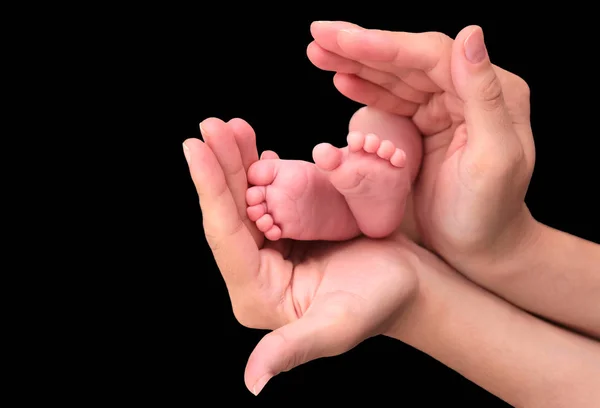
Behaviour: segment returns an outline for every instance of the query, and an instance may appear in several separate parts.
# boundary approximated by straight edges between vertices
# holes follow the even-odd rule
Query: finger
[[[339,73],[334,76],[334,84],[339,91],[346,97],[359,103],[377,108],[392,113],[404,116],[413,116],[419,107],[419,104],[401,98],[395,95],[388,90],[381,87],[354,75],[340,74]]]
[[[347,74],[353,74],[361,78],[388,90],[397,96],[403,99],[421,104],[427,102],[431,94],[414,88],[401,79],[396,75],[369,67],[355,61],[349,60],[326,50],[314,43],[310,44],[307,50],[307,54],[312,63],[319,68],[324,70]]]
[[[322,47],[315,42],[311,42],[307,48],[307,56],[309,59],[316,67],[326,71],[331,71],[345,73],[355,73],[359,71],[362,64],[359,62],[349,59],[327,50]]]
[[[387,61],[382,62],[358,59],[353,56],[346,53],[340,46],[338,42],[338,35],[341,30],[367,30],[352,23],[336,21],[334,22],[314,22],[311,26],[311,32],[315,41],[310,44],[307,50],[307,54],[310,53],[309,58],[316,57],[318,62],[319,55],[314,55],[316,46],[333,54],[351,61],[359,62],[363,65],[382,72],[386,72],[394,75],[403,80],[412,87],[418,90],[426,92],[437,92],[441,89],[429,78],[424,73],[419,70],[408,68],[401,68]]]
[[[508,113],[515,128],[516,133],[520,140],[523,148],[528,167],[532,170],[535,163],[535,146],[533,142],[533,137],[531,125],[530,106],[530,90],[527,82],[520,77],[495,65],[494,69],[501,83],[505,100],[507,104]]]
[[[337,37],[338,44],[343,53],[349,58],[362,61],[385,62],[402,69],[410,69],[424,72],[438,88],[437,90],[454,91],[449,68],[452,44],[452,39],[441,33],[418,33],[396,32],[377,30],[354,30],[343,29],[338,32]]]
[[[217,118],[210,118],[203,121],[200,125],[201,132],[204,139],[216,157],[223,171],[227,185],[235,203],[238,211],[239,217],[257,241],[257,245],[261,245],[261,234],[256,229],[255,224],[248,219],[246,208],[245,196],[248,185],[246,174],[246,170],[243,163],[241,153],[236,140],[232,127]],[[249,129],[240,129],[242,132],[242,136],[249,136],[245,133]],[[250,149],[248,141],[244,140],[246,149]],[[253,154],[251,151],[245,154]]]
[[[337,35],[340,30],[363,30],[364,28],[352,23],[341,21],[316,21],[311,24],[310,29],[311,35],[320,46],[329,51],[344,57],[346,56],[344,52],[340,47],[337,41]]]
[[[217,159],[210,148],[204,143],[197,139],[189,139],[184,142],[184,149],[192,178],[200,199],[205,234],[219,268],[229,289],[237,287],[247,287],[249,282],[254,282],[259,266],[259,255],[258,248],[252,236],[243,223],[221,167]]]
[[[258,153],[256,143],[256,135],[252,127],[245,121],[239,118],[234,118],[227,123],[232,130],[240,152],[243,166],[246,172],[252,163],[258,161]]]
[[[245,121],[239,118],[235,118],[226,123],[232,131],[238,148],[244,170],[244,198],[248,186],[247,177],[247,170],[254,162],[258,161],[258,153],[256,143],[256,136],[252,127]],[[246,203],[240,203],[238,200],[238,209],[245,212],[241,216],[246,226],[254,238],[258,247],[261,248],[264,242],[264,235],[257,227],[255,223],[248,219],[247,214]],[[239,188],[241,189],[242,181],[240,180]],[[228,153],[233,155],[233,152]]]
[[[468,144],[493,146],[497,148],[501,146],[506,147],[511,138],[517,138],[506,107],[501,83],[490,61],[484,42],[483,33],[480,27],[470,26],[460,32],[454,44],[452,59],[452,73],[458,95],[464,102],[464,113],[466,121],[468,138]]]
[[[453,117],[462,117],[462,103],[457,97],[447,93],[438,93],[433,95],[427,103],[420,106],[418,110],[413,117],[413,121],[417,126],[422,134],[426,136],[435,135],[451,127],[453,123]],[[453,111],[449,111],[448,107],[453,107]]]
[[[348,59],[359,61],[365,65],[396,74],[408,84],[416,89],[427,92],[452,91],[453,87],[449,69],[452,39],[441,33],[430,32],[422,33],[395,32],[379,30],[370,30],[340,22],[325,24],[316,22],[311,27],[311,32],[316,42],[325,49]]]
[[[260,160],[266,160],[279,159],[279,157],[277,153],[273,151],[269,150],[265,150],[267,151],[263,151],[260,157]]]
[[[386,73],[363,65],[360,70],[355,75],[363,79],[381,87],[387,90],[391,93],[404,100],[421,104],[426,103],[430,97],[431,93],[418,90],[409,85],[397,76]]]
[[[339,316],[350,316],[346,310],[337,315],[326,312],[321,314],[314,313],[305,315],[301,318],[268,334],[262,338],[249,357],[245,372],[245,384],[250,391],[256,395],[262,390],[267,382],[274,376],[312,360],[325,357],[338,355],[354,347],[358,342],[360,335],[359,325],[351,319]]]
[[[351,39],[345,43],[343,38],[340,43],[340,33],[363,31],[374,33],[383,33],[384,38],[389,39],[391,32],[376,30],[369,30],[349,23],[339,22],[328,23],[316,22],[311,25],[311,33],[316,43],[324,49],[347,59],[358,61],[370,67],[395,74],[417,89],[428,92],[440,92],[440,87],[433,82],[422,70],[416,60],[411,60],[410,57],[396,62],[384,57],[391,55],[390,46],[395,53],[394,48],[404,47],[423,56],[429,57],[431,61],[425,61],[429,64],[435,64],[436,49],[430,48],[418,48],[422,46],[430,46],[431,41],[418,41],[426,36],[435,37],[432,33],[417,34],[405,33],[416,37],[406,44],[398,43],[394,40],[383,42],[384,49],[367,50],[365,54],[361,55],[361,43],[353,44]],[[352,45],[359,45],[357,49]]]

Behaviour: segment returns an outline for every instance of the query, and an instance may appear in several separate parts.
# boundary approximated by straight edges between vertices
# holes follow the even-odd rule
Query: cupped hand
[[[386,332],[394,322],[403,305],[409,302],[416,290],[417,282],[410,253],[392,241],[360,239],[341,243],[278,241],[274,243],[267,240],[246,217],[245,193],[247,188],[246,169],[258,159],[254,130],[242,119],[234,119],[227,123],[213,117],[202,122],[201,129],[205,142],[195,139],[185,140],[184,151],[200,200],[206,238],[226,283],[237,320],[246,327],[273,330],[262,339],[251,354],[245,371],[245,384],[251,392],[257,395],[272,376],[314,359],[343,353],[369,337]]]
[[[336,72],[334,83],[338,90],[347,97],[370,107],[411,118],[424,137],[424,157],[421,171],[414,190],[414,210],[422,241],[460,268],[462,260],[490,259],[502,257],[526,236],[532,219],[524,203],[524,199],[534,166],[535,154],[529,114],[529,89],[525,82],[515,75],[491,64],[484,45],[481,28],[473,26],[463,29],[454,40],[441,33],[430,32],[418,34],[365,29],[346,22],[316,22],[310,27],[314,40],[308,47],[307,53],[313,64],[322,69]],[[368,131],[369,114],[353,118],[355,128],[363,127]]]

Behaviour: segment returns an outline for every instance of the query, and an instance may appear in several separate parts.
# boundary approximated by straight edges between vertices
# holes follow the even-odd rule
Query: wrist
[[[534,219],[525,203],[522,208],[489,246],[478,254],[463,257],[457,262],[453,262],[454,267],[467,275],[480,274],[482,270],[487,274],[500,274],[516,272],[526,266],[523,262],[530,258],[529,254],[535,252],[535,248],[538,247],[545,234],[545,226]]]
[[[445,298],[436,295],[437,290],[444,290],[437,280],[437,272],[432,270],[438,263],[443,264],[441,260],[402,234],[395,237],[395,241],[411,255],[403,258],[410,263],[417,279],[415,289],[410,298],[399,307],[388,328],[383,335],[397,339],[416,347],[422,339],[425,333],[430,337],[432,331],[439,327],[437,323],[445,320],[442,315],[446,309],[443,305]]]
[[[514,406],[529,406],[540,401],[543,406],[562,405],[567,401],[579,401],[582,397],[591,394],[598,396],[599,392],[593,379],[597,377],[600,354],[599,343],[547,323],[497,297],[466,279],[428,251],[413,244],[417,263],[418,289],[413,299],[399,315],[395,323],[385,335],[397,339],[421,351],[444,364]],[[561,392],[559,401],[553,392],[559,388]],[[544,239],[553,239],[551,235]]]
[[[600,339],[600,305],[597,301],[600,288],[600,279],[594,266],[600,264],[600,245],[582,239],[545,225],[532,217],[527,209],[520,217],[520,221],[509,224],[503,230],[503,234],[494,241],[489,250],[479,252],[485,254],[468,257],[463,254],[449,253],[451,257],[445,258],[460,272],[478,285],[498,295],[521,309],[558,323],[573,330]]]
[[[410,255],[403,258],[409,262],[418,280],[412,297],[400,307],[389,330],[383,334],[413,345],[422,342],[422,336],[430,336],[434,332],[443,337],[445,331],[455,330],[454,324],[456,320],[453,312],[456,308],[456,303],[469,303],[466,299],[456,298],[452,287],[464,285],[476,287],[455,270],[456,268],[466,276],[479,274],[484,270],[488,277],[496,271],[518,271],[526,268],[523,261],[531,258],[547,234],[546,227],[534,219],[526,208],[520,220],[512,223],[510,229],[506,228],[506,235],[494,245],[495,249],[466,258],[452,267],[434,254],[400,234],[396,239],[399,243]]]

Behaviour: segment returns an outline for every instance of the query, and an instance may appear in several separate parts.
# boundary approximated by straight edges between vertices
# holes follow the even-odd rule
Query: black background
[[[211,115],[226,120],[240,116],[256,129],[259,151],[272,148],[285,158],[309,160],[313,145],[324,140],[340,146],[346,138],[348,119],[359,106],[339,94],[332,84],[332,74],[313,67],[304,52],[311,39],[308,27],[313,20],[347,20],[369,28],[409,31],[441,31],[453,37],[468,24],[482,25],[492,62],[523,77],[532,89],[532,119],[538,160],[526,202],[538,221],[600,243],[597,190],[597,152],[593,149],[597,136],[597,87],[589,52],[596,40],[576,22],[569,26],[546,19],[511,19],[493,23],[483,18],[434,20],[413,18],[413,14],[362,5],[334,13],[308,7],[244,11],[232,6],[230,10],[180,11],[142,13],[120,45],[121,59],[136,63],[116,68],[123,83],[119,97],[136,104],[133,133],[142,148],[135,153],[147,166],[138,168],[131,188],[139,192],[142,203],[131,209],[132,217],[143,214],[139,232],[150,242],[138,250],[147,265],[130,265],[137,279],[121,321],[123,333],[136,333],[131,337],[111,336],[120,357],[106,381],[106,389],[127,390],[131,403],[143,399],[162,402],[167,406],[199,405],[214,398],[222,403],[293,404],[306,400],[319,407],[322,401],[387,403],[393,406],[506,406],[503,402],[431,358],[393,339],[372,338],[344,355],[315,361],[273,378],[257,398],[244,387],[243,375],[247,357],[265,332],[242,327],[233,316],[226,288],[204,240],[198,200],[180,147],[184,139],[199,136],[198,123]]]

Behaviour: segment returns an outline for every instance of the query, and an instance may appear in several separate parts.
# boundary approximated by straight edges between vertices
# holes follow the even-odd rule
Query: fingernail
[[[202,123],[200,123],[199,126],[200,132],[204,139],[204,130],[202,126]]]
[[[331,24],[335,22],[333,21],[321,20],[319,21],[314,21],[314,23],[319,24]]]
[[[467,38],[464,43],[465,53],[466,58],[472,63],[477,63],[481,62],[485,58],[487,53],[484,41],[483,32],[481,28],[475,28]]]
[[[364,30],[356,29],[341,29],[340,32],[351,33],[349,34],[357,33],[362,31]]]
[[[189,148],[185,145],[187,144],[183,143],[183,152],[187,162],[190,163],[190,153]]]
[[[272,374],[266,374],[258,380],[255,384],[253,388],[252,393],[256,396],[260,393],[269,380],[272,378]]]

